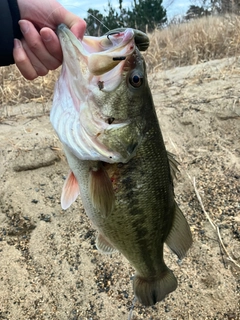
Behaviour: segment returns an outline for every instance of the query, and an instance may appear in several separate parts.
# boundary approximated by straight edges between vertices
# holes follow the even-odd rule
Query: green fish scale
[[[174,209],[173,191],[167,156],[160,130],[154,124],[146,136],[148,137],[139,149],[136,156],[130,161],[119,169],[118,175],[121,177],[117,183],[116,200],[116,205],[114,211],[107,218],[97,222],[98,227],[103,234],[107,235],[107,237],[114,246],[125,255],[125,256],[141,275],[147,277],[152,277],[162,272],[163,260],[163,244],[168,234],[172,224]],[[153,124],[153,121],[149,122]]]

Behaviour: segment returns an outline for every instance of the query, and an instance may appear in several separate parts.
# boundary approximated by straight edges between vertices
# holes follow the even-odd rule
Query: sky
[[[104,8],[108,8],[108,0],[94,0],[90,2],[89,0],[79,0],[81,1],[73,0],[58,0],[66,9],[74,13],[83,18],[87,16],[87,10],[90,8],[98,10],[103,13],[104,13]],[[162,6],[166,9],[167,9],[167,13],[168,17],[172,17],[178,15],[183,15],[187,10],[189,6],[192,2],[191,0],[163,0]],[[132,0],[123,0],[123,6],[127,7],[131,7]],[[112,6],[116,6],[117,9],[119,5],[119,0],[110,0]],[[174,2],[170,5],[168,4],[172,2]]]

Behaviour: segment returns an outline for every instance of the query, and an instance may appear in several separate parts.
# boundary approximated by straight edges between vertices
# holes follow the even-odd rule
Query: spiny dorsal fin
[[[102,234],[98,234],[96,242],[96,246],[99,251],[106,254],[110,254],[117,251],[106,239]]]
[[[77,180],[74,175],[72,171],[70,171],[64,183],[62,191],[61,199],[61,203],[62,209],[66,210],[66,209],[70,207],[73,202],[75,201],[78,196],[80,192],[79,190],[79,186]]]
[[[175,158],[174,154],[171,153],[167,151],[167,154],[170,166],[170,170],[172,179],[173,180],[177,178],[177,172],[179,172],[179,171],[178,167],[179,163]]]
[[[95,208],[100,211],[100,214],[104,216],[108,216],[112,211],[114,207],[115,203],[115,197],[112,182],[103,166],[104,165],[99,165],[96,169],[92,169],[90,172],[89,185],[89,192],[92,203]]]
[[[170,248],[178,257],[179,259],[183,258],[193,242],[191,233],[190,228],[187,221],[182,212],[178,206],[176,202],[175,204],[175,214],[172,227],[168,236],[165,242]]]

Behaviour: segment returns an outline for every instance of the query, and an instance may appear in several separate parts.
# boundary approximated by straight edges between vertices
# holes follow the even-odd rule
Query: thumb
[[[67,12],[62,22],[68,26],[77,38],[78,38],[82,39],[84,35],[86,28],[86,24],[85,20],[82,19],[74,14]]]

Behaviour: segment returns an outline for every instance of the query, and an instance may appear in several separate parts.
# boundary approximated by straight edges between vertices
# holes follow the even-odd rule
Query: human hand
[[[85,32],[86,24],[84,20],[69,12],[64,8],[55,0],[32,0],[31,2],[28,0],[18,0],[19,9],[22,20],[18,21],[24,37],[21,41],[17,39],[14,40],[14,47],[13,54],[15,62],[20,71],[26,79],[31,80],[35,79],[38,76],[43,76],[47,74],[49,70],[55,70],[62,62],[62,52],[59,40],[54,31],[59,24],[65,23],[78,38],[82,38]]]

